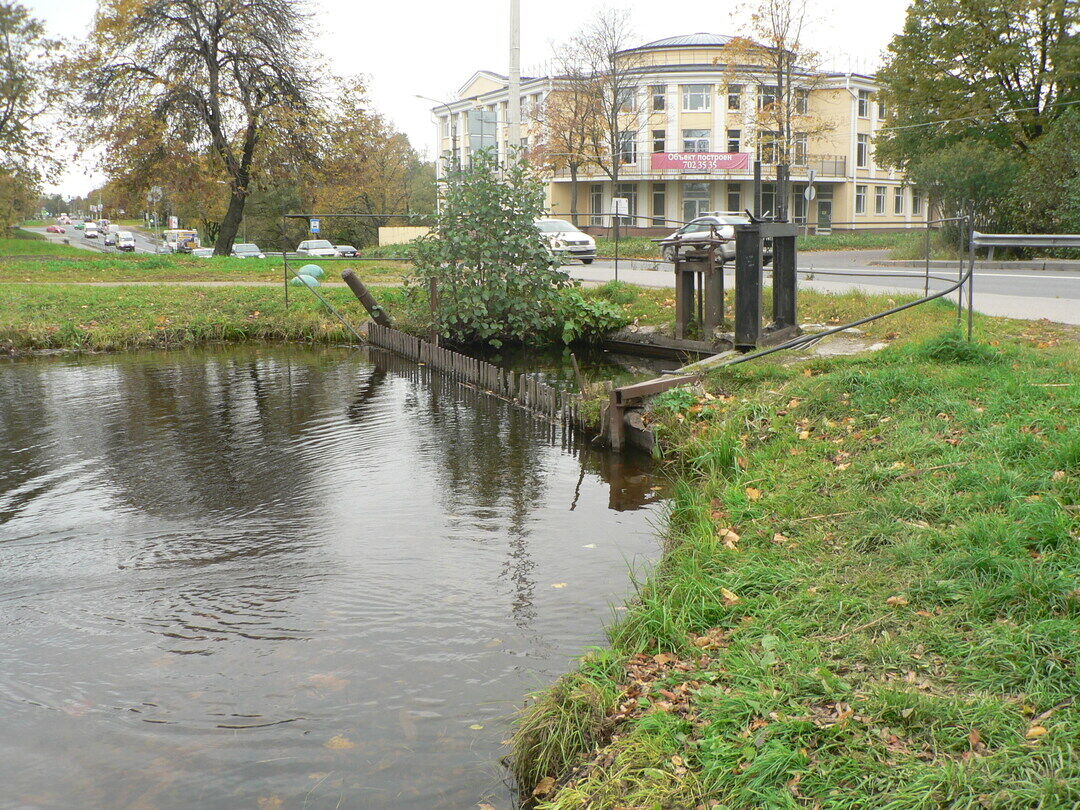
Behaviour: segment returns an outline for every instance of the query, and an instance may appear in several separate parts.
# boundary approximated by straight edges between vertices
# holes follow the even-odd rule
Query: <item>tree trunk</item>
[[[579,200],[579,192],[577,172],[576,166],[570,166],[571,184],[571,196],[570,207],[572,223],[577,228],[579,216],[578,212]]]
[[[244,208],[248,194],[246,181],[243,185],[235,183],[232,190],[228,209],[221,223],[214,249],[214,255],[221,256],[229,256],[231,252],[243,218]]]

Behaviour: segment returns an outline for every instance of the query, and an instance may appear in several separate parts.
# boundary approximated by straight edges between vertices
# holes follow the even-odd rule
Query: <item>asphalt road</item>
[[[47,233],[45,227],[28,227],[24,229],[44,236],[51,241],[62,243],[66,238],[71,246],[98,252],[113,253],[120,252],[117,248],[105,245],[103,234],[96,239],[86,239],[84,235],[86,231],[74,229],[74,225],[62,225],[66,232],[62,234]],[[119,230],[128,230],[135,236],[135,253],[157,253],[158,243],[153,241],[143,231],[127,228],[119,228],[114,225],[110,227],[115,232]]]
[[[1065,323],[1080,324],[1080,271],[1000,270],[979,270],[977,263],[974,287],[975,309],[987,314],[1029,319],[1045,318]],[[869,293],[922,293],[925,283],[923,271],[915,268],[878,266],[872,263],[887,258],[887,251],[804,252],[799,258],[800,278],[800,288],[828,292],[863,291]],[[666,288],[674,288],[672,265],[620,259],[618,279],[643,286]],[[614,262],[599,260],[588,266],[574,263],[571,268],[572,277],[589,282],[604,282],[614,278]],[[956,265],[951,269],[934,268],[930,274],[944,278],[956,278]],[[950,282],[930,279],[930,291],[940,290],[948,286]],[[727,277],[733,282],[733,268],[726,268]],[[766,271],[766,284],[771,283],[771,274]]]

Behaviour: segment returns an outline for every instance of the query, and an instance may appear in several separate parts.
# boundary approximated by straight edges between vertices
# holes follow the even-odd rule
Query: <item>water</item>
[[[482,801],[511,806],[502,766],[510,715],[526,693],[555,679],[588,645],[603,643],[602,627],[629,589],[629,573],[657,557],[658,492],[644,460],[623,460],[572,443],[533,417],[379,352],[247,348],[70,360],[33,360],[0,365],[0,808],[468,808]]]

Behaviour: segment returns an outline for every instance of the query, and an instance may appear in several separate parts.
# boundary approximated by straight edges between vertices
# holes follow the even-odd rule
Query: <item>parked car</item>
[[[734,212],[713,212],[696,218],[661,241],[661,256],[666,260],[673,262],[678,245],[682,244],[705,241],[714,236],[724,241],[720,246],[720,252],[725,263],[735,259],[735,225],[749,224],[750,220],[746,213]],[[765,239],[763,247],[763,264],[769,264],[772,258],[771,239]]]
[[[119,250],[124,251],[134,252],[135,248],[135,239],[132,233],[128,231],[119,231],[116,235],[116,246]]]
[[[84,239],[98,239],[100,234],[95,223],[89,222],[91,223],[86,223],[84,230]]]
[[[64,228],[58,225],[51,225],[46,228],[46,232],[53,233],[62,234],[66,232]]]
[[[214,256],[214,248],[208,248],[198,247],[196,248],[192,248],[188,251],[193,258],[208,258]]]
[[[355,258],[360,255],[358,250],[354,247],[350,245],[336,245],[335,248],[338,256],[348,258]]]
[[[85,226],[85,223],[81,221],[76,221],[73,227],[77,230],[84,230]]]
[[[307,240],[300,243],[295,253],[303,256],[334,257],[338,256],[337,249],[327,240]]]
[[[249,243],[234,244],[231,256],[238,258],[266,258],[265,254],[260,249],[257,244]]]
[[[566,257],[579,259],[585,264],[590,264],[596,259],[596,244],[594,239],[577,228],[569,222],[563,219],[536,219],[535,224],[538,230],[547,241],[552,252]]]

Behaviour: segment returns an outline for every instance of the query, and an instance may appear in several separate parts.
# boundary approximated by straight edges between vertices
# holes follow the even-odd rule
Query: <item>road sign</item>
[[[812,185],[808,185],[805,190],[803,196],[808,201],[813,201],[816,197],[816,187]]]
[[[163,190],[161,186],[154,186],[148,191],[147,196],[148,202],[154,203],[155,202],[159,202],[163,197]]]
[[[617,216],[629,216],[629,202],[628,198],[616,197],[612,199],[612,204],[613,214]]]
[[[309,219],[310,232],[313,234],[317,234],[320,233],[320,220],[316,218]]]
[[[812,169],[808,169],[808,181],[811,185],[815,182],[816,176],[816,170]]]

